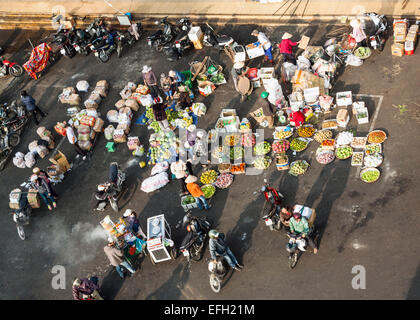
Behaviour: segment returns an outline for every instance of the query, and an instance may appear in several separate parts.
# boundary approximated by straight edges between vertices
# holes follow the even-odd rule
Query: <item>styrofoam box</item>
[[[200,39],[202,32],[200,27],[198,26],[194,27],[191,27],[190,32],[189,30],[188,36],[191,41],[198,41]]]
[[[306,102],[313,102],[317,101],[320,93],[319,91],[319,87],[316,87],[312,88],[304,89],[304,98]]]
[[[347,91],[345,92],[337,92],[336,97],[336,105],[339,106],[347,106],[352,104],[352,93],[351,91]]]
[[[260,77],[263,79],[272,79],[274,76],[274,67],[268,67],[264,68],[261,68],[260,71]]]

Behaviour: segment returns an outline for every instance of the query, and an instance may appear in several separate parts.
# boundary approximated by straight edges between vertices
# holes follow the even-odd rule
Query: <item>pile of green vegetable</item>
[[[203,192],[206,199],[208,199],[212,197],[215,193],[216,189],[213,185],[208,184],[203,186],[202,185],[201,189]]]
[[[297,151],[298,152],[302,151],[307,148],[308,142],[302,139],[296,138],[294,139],[293,139],[290,145],[290,149],[293,151]]]
[[[271,146],[269,142],[265,141],[263,142],[261,142],[255,145],[254,150],[255,154],[258,155],[264,155],[270,152],[271,150]]]
[[[305,173],[309,166],[309,165],[306,161],[302,160],[297,160],[291,164],[289,171],[289,174],[294,175],[294,176],[301,175]]]
[[[379,170],[375,169],[376,170],[370,169],[368,170],[362,171],[361,176],[361,180],[365,182],[370,183],[377,181],[379,178],[380,174]]]
[[[338,147],[336,150],[336,157],[339,159],[346,159],[352,156],[353,150],[350,146],[345,146],[343,147]]]

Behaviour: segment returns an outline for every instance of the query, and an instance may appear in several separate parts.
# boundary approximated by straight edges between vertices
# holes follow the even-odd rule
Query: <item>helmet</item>
[[[102,185],[98,185],[97,189],[99,190],[97,191],[104,191],[106,189],[105,185],[101,184]]]
[[[40,169],[37,167],[35,167],[32,172],[34,172],[32,173],[36,175],[40,173]]]
[[[123,217],[127,217],[131,215],[132,214],[132,210],[130,209],[126,209],[126,210],[123,215]]]
[[[266,185],[265,187],[264,185],[261,189],[261,192],[265,192],[267,189]]]
[[[209,237],[213,239],[214,239],[218,238],[219,234],[220,233],[216,230],[213,229],[209,231]]]
[[[266,98],[267,98],[269,94],[267,94],[269,93],[265,91],[261,93],[261,98],[265,99]]]
[[[293,216],[294,219],[301,219],[301,217],[302,217],[300,213],[294,213]]]
[[[77,287],[81,285],[81,280],[79,278],[75,278],[73,283],[74,284],[72,285]]]

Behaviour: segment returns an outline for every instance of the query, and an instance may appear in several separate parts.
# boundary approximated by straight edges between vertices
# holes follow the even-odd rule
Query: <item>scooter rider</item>
[[[299,235],[306,239],[310,247],[314,248],[313,249],[314,254],[317,254],[318,249],[314,241],[309,235],[310,228],[309,227],[307,219],[304,217],[299,213],[294,213],[293,217],[289,219],[289,223],[290,231],[291,233]]]
[[[209,248],[211,257],[216,264],[217,260],[217,257],[221,257],[221,255],[225,259],[232,269],[239,271],[244,267],[239,264],[237,260],[230,249],[227,245],[225,241],[225,235],[213,229],[209,231]]]

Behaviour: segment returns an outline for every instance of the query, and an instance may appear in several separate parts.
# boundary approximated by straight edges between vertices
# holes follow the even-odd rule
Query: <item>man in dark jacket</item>
[[[37,106],[35,101],[32,96],[29,95],[25,92],[27,91],[22,91],[21,94],[21,101],[24,106],[25,106],[27,111],[31,113],[32,113],[36,126],[37,124],[38,126],[39,122],[37,119],[37,114],[38,112],[41,116],[42,117],[46,117],[47,113],[45,113]]]
[[[86,278],[81,278],[83,279],[76,278],[73,283],[72,290],[73,299],[76,300],[82,300],[84,299],[83,295],[99,300],[103,300],[102,299],[99,293],[98,278],[95,276],[88,279]]]
[[[228,263],[232,269],[239,271],[244,267],[239,264],[237,260],[230,249],[227,245],[225,241],[225,237],[223,233],[219,233],[218,231],[214,230],[209,230],[209,247],[211,258],[216,262],[217,257],[223,256]]]

